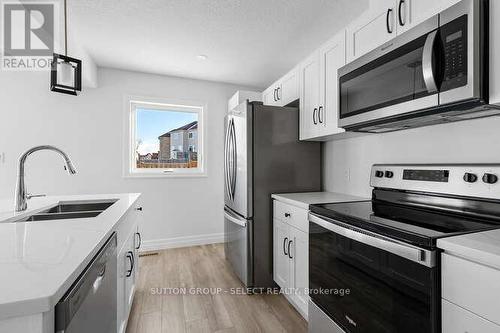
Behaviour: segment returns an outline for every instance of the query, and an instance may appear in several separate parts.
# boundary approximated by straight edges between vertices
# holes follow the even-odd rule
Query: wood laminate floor
[[[222,244],[200,246],[160,251],[158,255],[140,257],[139,279],[126,333],[206,332],[307,332],[307,323],[282,295],[236,295],[232,292],[243,287],[241,283],[231,270],[225,258]],[[210,290],[205,289],[199,294],[174,295],[179,291],[185,290],[173,288],[185,288],[186,292],[191,288],[213,288]],[[221,293],[214,288],[222,288]]]

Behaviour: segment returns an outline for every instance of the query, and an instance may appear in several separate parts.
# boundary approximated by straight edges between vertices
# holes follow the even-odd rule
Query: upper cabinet
[[[351,61],[382,45],[398,35],[408,30],[448,7],[460,0],[371,0],[370,9],[357,19],[353,23],[347,27],[347,61]]]
[[[295,67],[294,69],[286,74],[280,79],[264,91],[262,95],[262,100],[264,105],[283,106],[287,105],[292,102],[299,98],[299,82],[297,70]]]
[[[347,61],[353,60],[376,48],[396,36],[397,31],[396,20],[396,15],[397,1],[393,0],[378,0],[371,3],[371,8],[367,11],[347,28]]]
[[[345,64],[345,32],[342,31],[324,45],[317,51],[299,65],[300,81],[300,139],[305,140],[318,139],[344,132],[343,129],[338,128],[338,69]]]

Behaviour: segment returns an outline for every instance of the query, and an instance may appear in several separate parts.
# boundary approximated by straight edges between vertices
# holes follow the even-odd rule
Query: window
[[[181,103],[163,100],[143,98],[135,98],[129,97],[126,106],[128,117],[127,125],[128,139],[125,155],[124,172],[125,176],[135,177],[148,176],[167,176],[190,175],[194,176],[204,175],[203,154],[203,115],[204,107],[201,103],[185,102]]]

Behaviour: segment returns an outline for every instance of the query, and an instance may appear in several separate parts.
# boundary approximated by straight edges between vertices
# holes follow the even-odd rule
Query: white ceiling
[[[70,43],[78,43],[88,52],[99,66],[232,83],[259,88],[265,88],[282,75],[335,33],[368,6],[368,0],[141,0],[68,0]],[[201,54],[208,55],[208,60],[200,60],[196,57]]]

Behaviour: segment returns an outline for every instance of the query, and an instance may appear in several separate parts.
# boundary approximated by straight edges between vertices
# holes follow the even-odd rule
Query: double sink
[[[16,222],[28,222],[50,220],[68,219],[89,218],[96,217],[116,202],[115,198],[110,200],[94,201],[73,201],[61,202],[56,205],[44,210],[40,211],[35,214],[29,215],[15,221]]]

